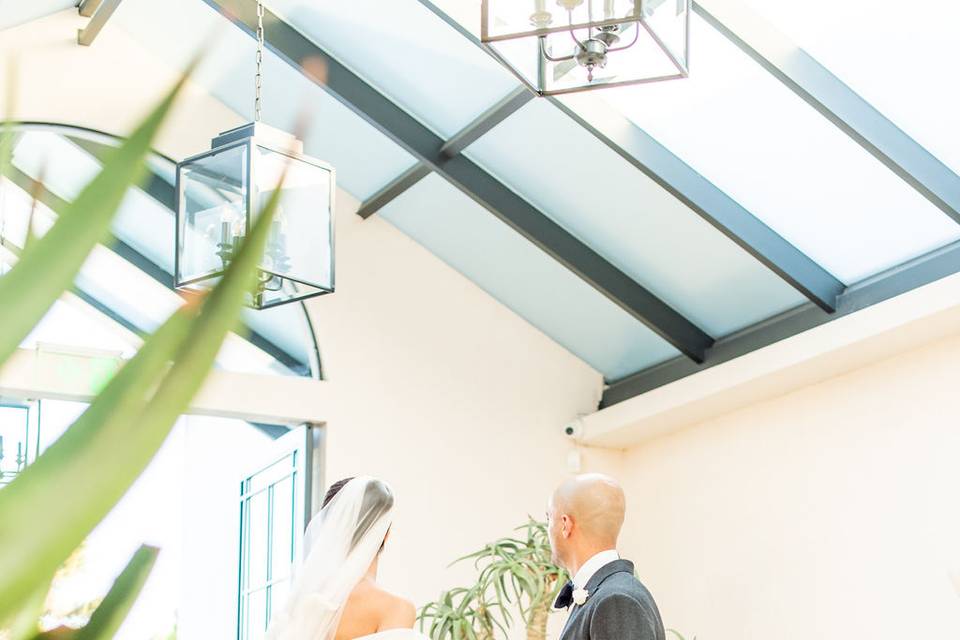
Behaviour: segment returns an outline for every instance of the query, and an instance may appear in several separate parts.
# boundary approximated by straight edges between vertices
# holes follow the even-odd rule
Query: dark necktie
[[[569,607],[573,604],[573,599],[574,585],[572,581],[568,581],[562,588],[555,601],[553,607],[556,609],[565,609]]]

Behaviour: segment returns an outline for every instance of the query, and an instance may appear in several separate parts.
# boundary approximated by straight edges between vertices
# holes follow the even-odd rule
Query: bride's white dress
[[[309,524],[295,568],[294,578],[288,598],[281,611],[276,613],[267,631],[266,640],[334,640],[348,597],[365,574],[380,551],[392,521],[393,494],[386,484],[373,478],[359,477],[349,481]],[[397,629],[366,636],[355,640],[430,640],[420,632],[409,629]]]

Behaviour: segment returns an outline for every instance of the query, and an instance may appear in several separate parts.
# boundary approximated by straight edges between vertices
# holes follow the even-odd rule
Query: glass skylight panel
[[[309,364],[314,346],[314,339],[310,334],[310,329],[304,316],[305,310],[300,304],[291,304],[264,310],[255,311],[248,309],[243,309],[243,319],[247,326],[305,364]]]
[[[416,0],[351,0],[344,2],[317,2],[310,0],[274,0],[269,4],[272,10],[391,98],[441,136],[450,138],[519,85],[512,75],[484,52]],[[481,20],[477,3],[476,21]]]
[[[76,285],[90,294],[144,331],[153,331],[183,303],[180,296],[157,282],[111,251],[102,247],[96,247],[77,276]]]
[[[30,223],[30,213],[34,206],[40,211],[41,215],[34,216],[33,223],[34,234],[41,235],[51,226],[53,219],[53,214],[40,202],[35,203],[30,195],[8,179],[0,176],[0,238],[20,248],[24,247],[28,233],[27,228]]]
[[[791,0],[742,0],[820,62],[866,100],[954,170],[960,173],[960,84],[955,80],[960,51],[957,27],[960,23],[960,2],[944,0],[849,0],[827,4],[822,11],[811,11],[809,5]]]
[[[431,174],[382,210],[380,215],[527,321],[612,380],[620,378],[678,355],[677,351],[603,295],[436,174]]]
[[[47,188],[61,198],[68,200],[75,199],[87,183],[99,173],[100,165],[94,158],[60,135],[49,131],[28,131],[21,136],[14,149],[13,158],[14,166],[36,180],[41,180]]]
[[[0,0],[0,30],[8,29],[57,12],[77,7],[77,0]]]
[[[800,294],[636,168],[547,101],[533,101],[467,149],[465,153],[633,279],[715,337],[726,335],[805,302]]]
[[[693,17],[691,40],[691,77],[687,80],[603,91],[591,96],[565,98],[574,109],[579,99],[606,100],[794,245],[848,284],[960,239],[960,227],[699,18]]]
[[[22,136],[15,149],[13,160],[16,167],[36,180],[41,178],[46,187],[57,196],[69,201],[76,198],[87,183],[99,173],[101,166],[98,160],[71,141],[56,133],[41,131],[29,131]],[[156,264],[171,272],[173,259],[174,219],[169,210],[139,189],[130,189],[127,194],[113,223],[113,229],[117,236],[132,246]]]
[[[306,131],[302,135],[305,153],[336,166],[338,185],[362,201],[416,163],[412,156],[268,49],[264,54],[263,99],[263,122],[289,132]],[[200,49],[205,49],[204,58],[192,80],[249,122],[253,120],[256,41],[201,0],[125,0],[111,20],[162,61],[181,70]],[[196,139],[196,152],[209,149],[210,138]],[[223,122],[224,131],[240,123]]]
[[[102,351],[111,351],[124,358],[132,357],[140,343],[138,338],[121,327],[112,323],[98,312],[71,294],[67,294],[55,303],[41,321],[21,344],[22,348],[36,348],[42,345],[49,349],[57,345]]]

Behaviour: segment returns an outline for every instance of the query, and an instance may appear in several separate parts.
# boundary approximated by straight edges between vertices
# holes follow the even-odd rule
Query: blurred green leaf
[[[54,302],[72,283],[76,274],[94,247],[107,233],[111,222],[129,187],[139,181],[144,174],[146,157],[150,153],[153,140],[186,81],[184,76],[123,145],[106,159],[103,169],[66,208],[52,228],[41,238],[31,243],[18,262],[0,281],[0,300],[4,301],[4,321],[0,329],[0,362],[5,361],[43,317]]]
[[[108,640],[112,639],[129,613],[147,580],[157,560],[159,549],[143,545],[134,555],[124,570],[117,579],[99,607],[95,610],[88,624],[74,635],[75,640]]]
[[[0,619],[14,611],[56,569],[116,503],[146,467],[206,377],[228,331],[237,323],[245,296],[252,290],[257,279],[256,267],[262,255],[274,210],[281,194],[277,188],[228,271],[214,291],[200,304],[190,304],[180,309],[147,342],[69,430],[0,494],[0,574]],[[26,522],[43,522],[45,526],[33,528],[21,526]]]
[[[36,589],[32,595],[28,596],[20,610],[4,625],[0,625],[7,628],[10,640],[24,640],[34,637],[38,632],[38,621],[43,610],[50,584],[50,580],[46,580]]]

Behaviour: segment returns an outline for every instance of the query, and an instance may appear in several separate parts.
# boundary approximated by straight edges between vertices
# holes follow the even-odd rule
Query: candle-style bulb
[[[609,20],[615,18],[615,0],[604,0],[604,19]]]
[[[534,12],[530,17],[530,21],[531,25],[538,29],[546,28],[552,23],[553,17],[551,13],[546,8],[546,0],[535,0]]]

